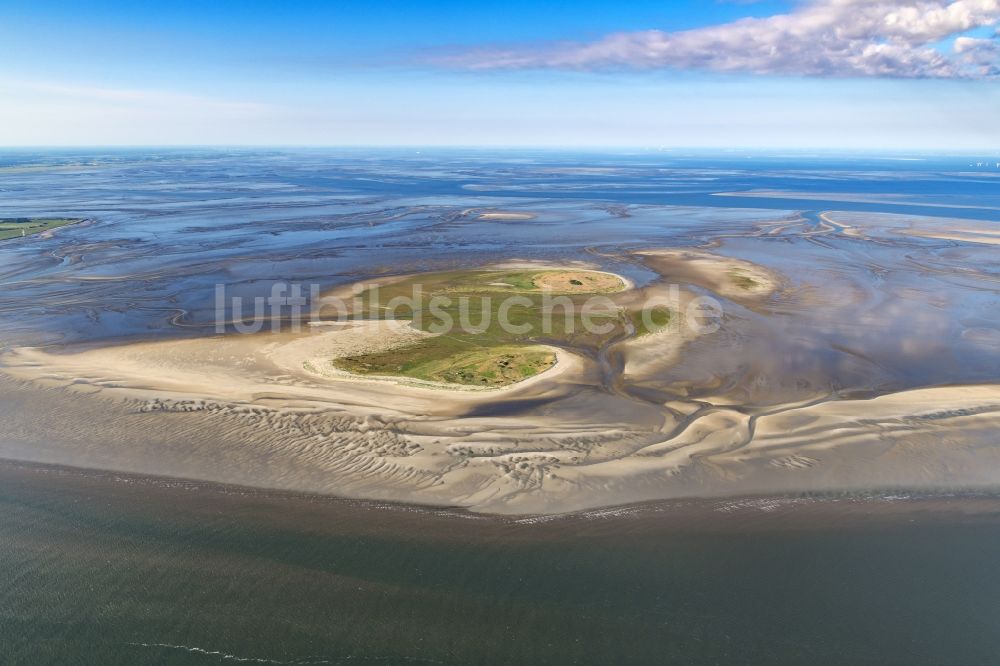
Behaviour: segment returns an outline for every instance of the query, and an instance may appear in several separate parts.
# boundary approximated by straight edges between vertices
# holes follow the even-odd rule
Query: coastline
[[[700,339],[672,329],[610,342],[603,356],[562,352],[553,368],[510,386],[479,390],[447,388],[398,379],[309,371],[310,358],[320,365],[339,350],[350,353],[425,335],[399,321],[360,321],[337,328],[160,340],[70,349],[15,348],[2,355],[3,394],[13,407],[0,424],[5,457],[368,499],[461,507],[488,514],[551,514],[635,502],[697,496],[729,496],[767,492],[853,492],[872,487],[984,486],[998,482],[990,467],[979,464],[990,432],[1000,421],[1000,385],[962,384],[857,395],[802,393],[755,405],[711,377],[693,376],[689,359],[716,356],[741,329],[742,320]],[[700,250],[662,250],[638,255],[662,274],[664,279],[619,295],[624,308],[668,290],[670,280],[714,289],[751,309],[782,297],[783,279],[768,268]],[[41,399],[58,415],[39,425],[15,406]],[[680,307],[696,295],[682,288]],[[110,433],[101,439],[86,435],[89,431]]]
[[[943,488],[937,489],[877,488],[847,492],[813,492],[719,496],[696,496],[646,501],[556,513],[495,514],[472,511],[468,507],[431,505],[412,502],[379,500],[152,475],[0,458],[0,478],[63,484],[78,487],[102,487],[113,492],[153,493],[165,497],[172,496],[228,498],[234,502],[261,502],[311,507],[315,511],[340,511],[369,516],[373,521],[393,517],[404,519],[416,515],[430,520],[511,527],[596,523],[623,524],[652,521],[661,526],[707,529],[711,527],[706,521],[715,521],[717,529],[734,530],[766,529],[771,521],[779,529],[830,529],[831,523],[819,517],[838,518],[837,524],[861,526],[897,522],[908,523],[918,514],[924,522],[937,519],[951,525],[956,519],[1000,525],[1000,484],[975,488]]]
[[[23,235],[13,235],[5,237],[0,233],[0,243],[9,242],[35,237],[42,239],[50,239],[60,230],[65,228],[84,225],[93,222],[92,218],[83,217],[85,218],[28,218],[31,220],[45,220],[50,219],[58,221],[62,223]],[[0,232],[2,232],[2,228],[8,218],[0,218]]]

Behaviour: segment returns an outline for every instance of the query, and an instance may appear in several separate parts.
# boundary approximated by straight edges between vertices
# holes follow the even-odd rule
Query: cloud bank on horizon
[[[477,70],[500,69],[555,69],[578,70],[623,69],[667,69],[825,77],[869,77],[959,79],[1000,79],[1000,0],[806,0],[792,12],[763,18],[746,18],[727,23],[674,32],[654,30],[614,33],[592,42],[565,42],[466,50],[432,58],[439,65]]]

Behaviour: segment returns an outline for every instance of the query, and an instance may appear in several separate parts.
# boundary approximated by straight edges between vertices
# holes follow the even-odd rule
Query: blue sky
[[[147,3],[4,1],[0,10],[0,145],[61,145],[138,144],[620,146],[997,150],[1000,146],[997,29],[1000,7],[996,0],[932,0],[916,9],[914,0],[684,1],[428,2],[174,2],[151,8]]]

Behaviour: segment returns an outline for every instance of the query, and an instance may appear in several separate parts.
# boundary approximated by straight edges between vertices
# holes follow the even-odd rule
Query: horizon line
[[[241,143],[173,143],[169,144],[141,143],[71,144],[0,144],[0,151],[49,150],[81,150],[86,149],[117,150],[136,149],[159,150],[196,149],[232,150],[396,150],[472,150],[517,151],[533,150],[570,152],[577,151],[683,152],[745,152],[758,153],[791,152],[815,152],[839,154],[950,154],[955,156],[980,155],[1000,152],[1000,146],[975,149],[966,147],[860,148],[825,146],[740,146],[724,147],[718,146],[676,145],[668,146],[597,144],[414,144],[349,144]]]

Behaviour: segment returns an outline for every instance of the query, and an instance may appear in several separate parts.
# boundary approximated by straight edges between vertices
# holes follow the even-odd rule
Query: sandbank
[[[832,395],[767,405],[735,404],[731,394],[663,397],[654,384],[694,338],[671,330],[611,343],[606,351],[591,357],[560,349],[558,363],[548,371],[507,387],[473,390],[400,379],[350,375],[330,366],[333,357],[408,344],[426,335],[402,321],[328,322],[299,331],[137,342],[79,349],[16,348],[0,355],[0,392],[8,409],[0,424],[5,455],[16,459],[354,497],[464,507],[492,513],[553,513],[646,500],[708,495],[882,487],[986,486],[1000,482],[1000,462],[990,448],[1000,427],[1000,384],[962,385],[898,391],[865,399]],[[660,283],[615,295],[625,305],[675,281],[716,289],[720,296],[749,303],[781,297],[782,279],[764,267],[698,249],[637,252],[646,264],[664,275]],[[47,405],[45,421],[16,405],[39,400]],[[712,346],[714,337],[707,336],[696,344]],[[696,293],[683,291],[682,304]]]

